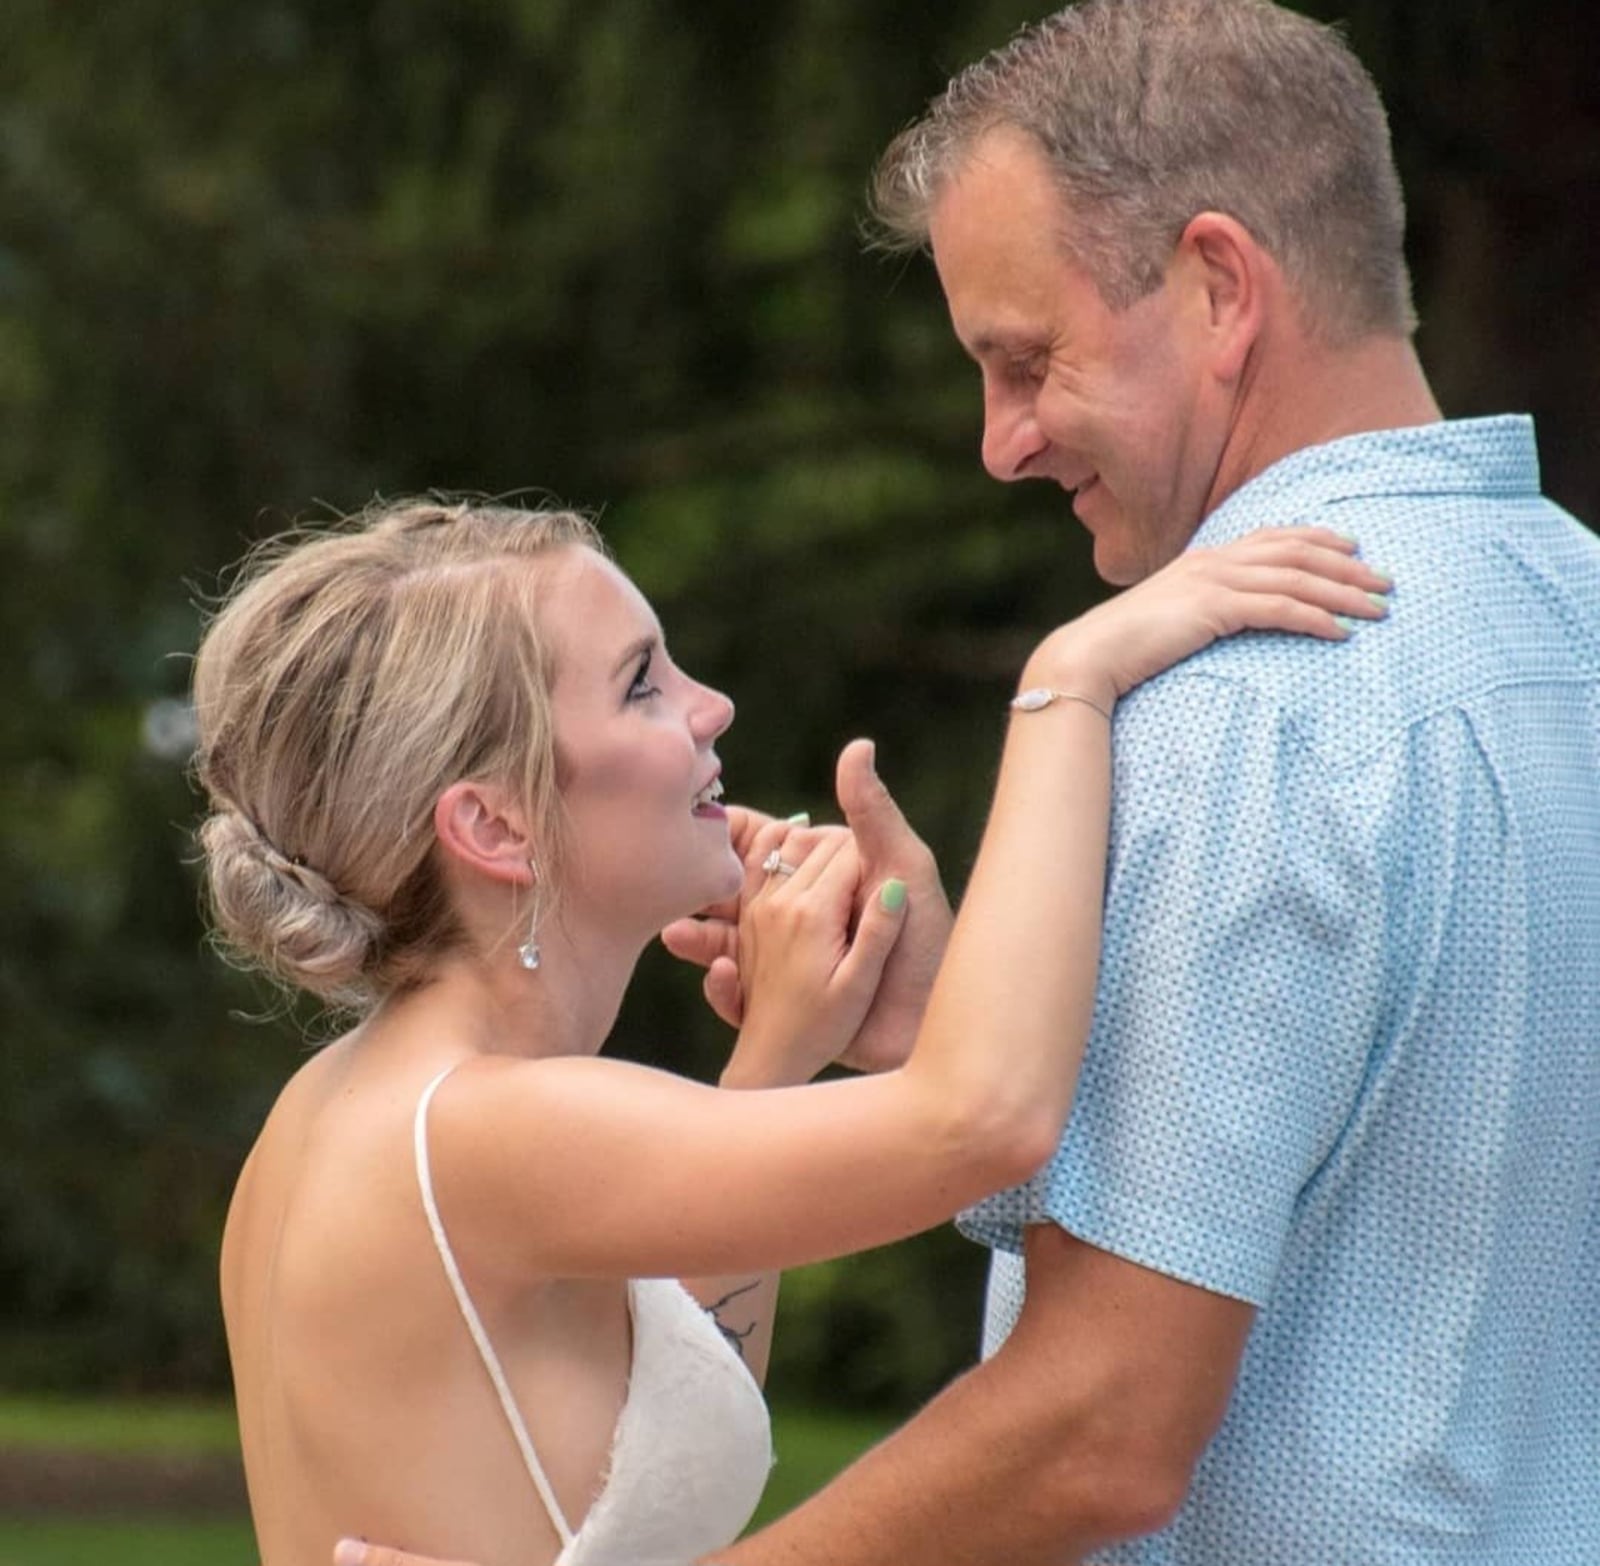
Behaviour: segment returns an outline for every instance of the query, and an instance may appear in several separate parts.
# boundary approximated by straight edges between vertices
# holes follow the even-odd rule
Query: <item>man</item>
[[[1577,1564],[1600,1556],[1600,542],[1539,496],[1531,427],[1520,418],[1443,423],[1413,351],[1401,198],[1377,93],[1336,35],[1265,0],[1088,0],[1053,17],[964,73],[886,155],[876,185],[881,218],[902,243],[930,244],[956,334],[983,374],[985,464],[998,479],[1045,478],[1067,490],[1109,582],[1135,582],[1186,548],[1212,546],[1266,523],[1319,522],[1353,531],[1399,582],[1393,617],[1330,649],[1265,637],[1221,643],[1127,699],[1117,714],[1115,815],[1101,994],[1075,1115],[1053,1165],[1031,1185],[968,1214],[967,1230],[999,1248],[990,1304],[991,1356],[805,1506],[717,1557],[731,1566],[1139,1561],[1174,1566]]]

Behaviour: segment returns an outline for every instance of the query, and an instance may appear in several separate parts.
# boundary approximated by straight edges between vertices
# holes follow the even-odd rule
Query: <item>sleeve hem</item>
[[[1025,1227],[1051,1222],[1090,1246],[1150,1271],[1212,1293],[1237,1300],[1259,1310],[1269,1301],[1275,1265],[1264,1256],[1237,1257],[1238,1236],[1203,1232],[1174,1220],[1125,1207],[1120,1222],[1104,1215],[1097,1218],[1064,1202],[1029,1202],[1029,1211],[1018,1217],[1004,1218],[975,1207],[958,1216],[957,1226],[966,1237],[992,1249],[1021,1254]]]

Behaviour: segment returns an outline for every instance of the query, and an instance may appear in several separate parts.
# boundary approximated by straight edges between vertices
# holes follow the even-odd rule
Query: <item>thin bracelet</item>
[[[1027,713],[1041,710],[1059,700],[1078,702],[1089,707],[1110,722],[1112,718],[1111,712],[1089,697],[1076,692],[1042,687],[1034,687],[1022,691],[1009,702],[1010,710]]]

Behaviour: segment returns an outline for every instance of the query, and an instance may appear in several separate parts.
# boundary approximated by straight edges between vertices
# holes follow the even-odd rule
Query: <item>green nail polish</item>
[[[1352,633],[1356,628],[1357,623],[1354,619],[1344,616],[1335,616],[1335,622],[1341,630],[1347,634]]]
[[[1391,602],[1387,595],[1379,593],[1368,593],[1368,597],[1370,602],[1381,611],[1387,613]]]
[[[1382,580],[1386,587],[1392,586],[1394,575],[1383,568],[1368,561],[1363,561],[1367,568]]]
[[[904,882],[898,879],[890,879],[882,884],[879,893],[880,906],[887,912],[898,912],[906,901],[906,887]]]
[[[802,811],[794,814],[786,819],[786,824],[799,827],[806,827],[810,825],[810,817],[809,812]]]

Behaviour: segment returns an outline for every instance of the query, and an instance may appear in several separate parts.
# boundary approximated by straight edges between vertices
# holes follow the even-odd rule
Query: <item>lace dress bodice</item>
[[[632,1326],[632,1354],[627,1392],[613,1434],[609,1464],[601,1489],[575,1531],[564,1516],[539,1460],[520,1410],[457,1266],[434,1199],[426,1138],[427,1107],[448,1070],[431,1081],[420,1097],[414,1118],[414,1149],[419,1190],[439,1257],[537,1493],[563,1545],[555,1566],[681,1566],[732,1542],[747,1523],[762,1493],[772,1462],[769,1418],[762,1393],[743,1361],[701,1306],[673,1279],[633,1279],[627,1284]]]

